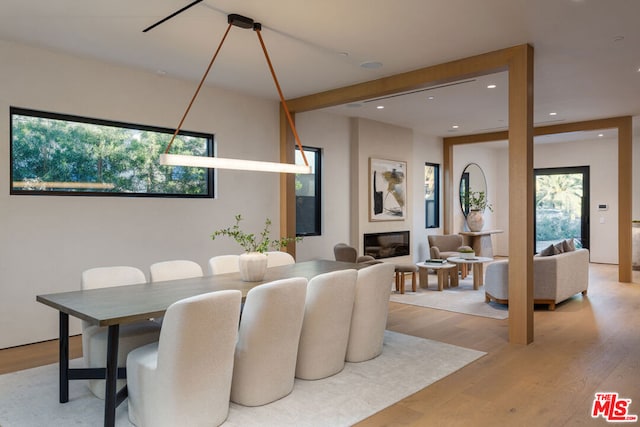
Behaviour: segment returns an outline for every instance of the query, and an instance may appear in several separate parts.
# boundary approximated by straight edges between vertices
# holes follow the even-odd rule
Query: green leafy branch
[[[298,242],[302,240],[302,237],[284,237],[277,239],[271,239],[270,234],[271,219],[266,218],[264,228],[260,234],[247,233],[240,229],[240,222],[243,218],[239,213],[235,217],[236,222],[233,226],[214,231],[211,237],[213,241],[220,236],[225,236],[233,239],[247,252],[257,252],[262,253],[267,252],[270,248],[279,249],[286,246],[293,241]]]

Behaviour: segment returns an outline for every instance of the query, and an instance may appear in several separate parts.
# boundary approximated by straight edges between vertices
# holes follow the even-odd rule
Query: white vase
[[[247,252],[249,253],[244,253],[239,256],[239,268],[242,281],[254,282],[257,281],[262,281],[266,272],[267,266],[267,255],[259,252]]]
[[[470,231],[475,232],[481,231],[484,225],[483,211],[471,210],[468,214],[466,219],[468,227]]]

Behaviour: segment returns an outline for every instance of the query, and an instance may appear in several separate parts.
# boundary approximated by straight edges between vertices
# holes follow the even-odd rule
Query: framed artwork
[[[370,221],[382,221],[405,220],[407,211],[406,195],[407,193],[407,164],[403,161],[399,161],[369,158],[369,214]]]

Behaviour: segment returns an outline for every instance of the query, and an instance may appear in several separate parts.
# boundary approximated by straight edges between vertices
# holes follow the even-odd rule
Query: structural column
[[[533,340],[533,244],[533,214],[534,210],[533,167],[533,47],[524,44],[512,57],[509,64],[509,276],[509,342],[516,344],[530,344]]]

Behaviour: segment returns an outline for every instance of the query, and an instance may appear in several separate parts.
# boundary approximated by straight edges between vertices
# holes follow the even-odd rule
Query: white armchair
[[[144,273],[135,267],[123,266],[115,266],[111,267],[100,267],[87,270],[82,273],[81,282],[81,290],[145,283],[146,279]],[[160,332],[160,324],[149,320],[121,325],[119,333],[118,359],[118,367],[125,367],[127,354],[132,350],[136,348],[158,340]],[[107,328],[93,325],[86,321],[82,321],[82,346],[85,365],[91,368],[106,368],[106,361],[108,334]],[[89,380],[88,384],[91,391],[96,397],[104,399],[105,393],[105,380]],[[126,380],[118,380],[117,387],[122,388],[126,384]]]
[[[150,282],[173,280],[186,278],[199,277],[203,276],[203,271],[199,264],[193,261],[187,260],[172,260],[155,263],[150,266]]]
[[[150,344],[132,351],[128,356],[127,365],[129,399],[128,403],[129,419],[135,426],[218,426],[226,420],[229,409],[229,400],[233,369],[233,362],[240,311],[241,292],[236,290],[225,290],[191,297],[172,304],[166,311],[159,342]]]
[[[300,338],[296,368],[296,377],[307,380],[321,379],[338,373],[344,368],[355,295],[355,289],[357,277],[357,270],[344,270],[322,274],[310,279],[307,289],[304,318]]]
[[[210,272],[213,275],[224,274],[226,273],[239,272],[239,255],[218,255],[220,256],[215,256],[209,259],[208,263]]]
[[[295,260],[292,255],[286,252],[278,251],[266,251],[267,259],[267,267],[274,267],[284,265],[294,264]]]
[[[288,395],[293,390],[298,347],[304,312],[307,278],[292,278],[274,281],[252,288],[247,294],[240,324],[239,335],[236,348],[231,395],[231,401],[247,406],[258,406],[266,404]]]
[[[380,263],[358,270],[358,274],[356,286],[356,292],[346,357],[347,362],[360,362],[375,358],[382,352],[384,333],[386,326],[389,300],[394,277],[395,265],[388,263]]]

